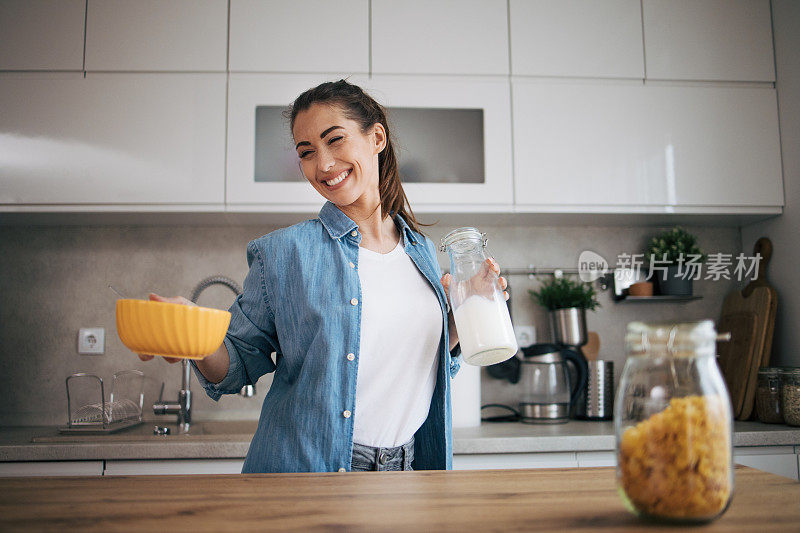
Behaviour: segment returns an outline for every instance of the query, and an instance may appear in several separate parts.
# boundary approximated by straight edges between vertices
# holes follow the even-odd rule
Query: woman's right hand
[[[184,297],[163,297],[154,293],[149,293],[149,301],[154,301],[184,305],[193,306],[197,305]],[[153,359],[154,355],[142,354],[137,354],[142,361],[148,361]],[[181,360],[180,358],[164,357],[162,358],[171,364],[175,363]]]

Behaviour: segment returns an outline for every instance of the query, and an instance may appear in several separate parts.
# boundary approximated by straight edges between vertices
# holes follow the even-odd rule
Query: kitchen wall
[[[800,263],[800,250],[797,246],[797,235],[800,228],[800,58],[796,52],[800,47],[800,3],[792,0],[773,0],[772,7],[774,43],[776,62],[776,87],[778,95],[785,202],[784,212],[781,216],[765,222],[743,227],[742,233],[744,249],[750,251],[758,237],[768,236],[773,243],[774,251],[768,273],[768,279],[776,288],[779,296],[771,364],[778,366],[800,366],[800,332],[797,327],[797,321],[800,314],[800,286],[797,282],[797,274]]]
[[[188,297],[195,284],[208,275],[220,273],[242,282],[246,273],[245,243],[275,228],[254,226],[0,226],[0,391],[0,425],[64,424],[66,420],[65,377],[76,371],[94,372],[109,380],[115,370],[138,368],[146,373],[146,418],[155,419],[150,407],[156,399],[163,379],[166,399],[175,399],[180,383],[180,365],[170,365],[162,360],[142,362],[121,344],[116,334],[114,312],[116,296],[106,286],[111,284],[130,297],[145,298],[149,290],[166,296],[181,295]],[[638,253],[654,228],[632,227],[537,226],[519,223],[505,226],[481,226],[489,234],[489,248],[503,267],[575,267],[580,251],[591,249],[613,263],[620,252]],[[601,309],[588,314],[588,326],[601,335],[601,358],[614,360],[618,379],[624,361],[623,334],[626,323],[633,320],[688,320],[718,317],[724,295],[734,286],[734,282],[699,281],[694,290],[704,299],[688,303],[614,304],[607,292],[600,295]],[[268,374],[259,381],[257,398],[226,396],[218,404],[210,400],[193,380],[195,418],[255,419],[259,415],[261,403],[272,379]],[[516,324],[535,324],[540,342],[549,338],[545,313],[533,303],[526,292],[539,283],[523,276],[509,278],[512,289],[512,311]],[[691,227],[705,251],[738,254],[741,244],[738,227]],[[77,329],[97,326],[106,328],[106,353],[98,356],[77,355]],[[484,376],[482,380],[482,402],[517,403],[519,387]],[[234,297],[226,287],[212,286],[198,299],[201,305],[227,309]],[[473,224],[468,216],[429,228],[426,233],[436,242],[454,226]],[[420,216],[421,222],[433,222],[432,217]],[[440,263],[447,267],[447,258],[441,255]]]

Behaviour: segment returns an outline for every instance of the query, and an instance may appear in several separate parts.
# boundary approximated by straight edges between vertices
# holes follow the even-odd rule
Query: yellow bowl
[[[200,359],[215,352],[223,342],[231,317],[230,312],[217,309],[161,302],[132,299],[119,299],[116,304],[116,318],[118,335],[125,346],[137,353],[181,358]]]

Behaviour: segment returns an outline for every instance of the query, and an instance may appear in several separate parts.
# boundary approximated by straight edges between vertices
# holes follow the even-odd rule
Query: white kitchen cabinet
[[[470,123],[475,131],[469,132],[473,139],[476,134],[479,140],[471,153],[463,154],[465,158],[479,150],[483,164],[466,178],[455,172],[445,177],[424,175],[416,182],[404,182],[404,189],[415,211],[423,212],[438,209],[483,209],[493,206],[510,210],[513,200],[511,173],[511,142],[509,88],[507,79],[477,78],[415,78],[377,75],[368,80],[351,77],[350,81],[360,85],[388,110],[390,126],[403,125],[391,131],[401,170],[413,170],[404,159],[405,142],[431,138],[421,144],[427,155],[421,156],[415,151],[414,156],[429,160],[447,151],[458,153],[466,133],[462,131],[442,131],[438,124],[424,123],[426,110],[433,114],[448,110],[472,110],[480,119]],[[229,96],[227,199],[230,211],[245,210],[258,206],[267,206],[273,210],[316,212],[325,200],[305,180],[300,172],[288,122],[279,115],[300,93],[327,79],[335,80],[338,76],[323,76],[231,74]],[[420,122],[399,120],[407,110],[422,112]]]
[[[770,4],[768,0],[643,0],[643,17],[646,64],[646,76],[650,79],[760,81],[770,82],[775,81]]]
[[[507,0],[440,0],[433,2],[422,0],[410,0],[399,2],[392,0],[372,0],[372,72],[388,74],[485,74],[504,75],[509,74]]]
[[[0,4],[0,70],[50,70],[79,71],[83,69],[85,0],[3,0]]]
[[[5,74],[0,77],[0,186],[0,204],[144,204],[148,207],[159,204],[202,204],[202,209],[221,208],[224,202],[225,116],[225,74],[95,74],[83,75],[26,73],[22,74]]]
[[[622,83],[574,83],[515,79],[513,87],[516,203],[518,207],[545,210],[560,206],[565,209],[627,210],[649,208],[654,212],[668,212],[677,207],[705,210],[748,209],[770,211],[783,205],[782,181],[775,91],[771,88],[688,86]]]
[[[795,452],[793,446],[757,446],[753,447],[736,447],[734,450],[734,463],[754,468],[793,479],[797,481],[800,477],[798,470],[798,456]]]
[[[0,477],[30,477],[53,476],[98,476],[103,474],[103,461],[27,461],[23,462],[0,462]]]
[[[510,14],[511,74],[516,75],[617,78],[644,78],[644,57],[642,34],[641,6],[639,0],[510,0]]]
[[[667,204],[667,186],[665,182],[659,126],[648,119],[646,88],[639,83],[559,83],[547,81],[515,80],[513,84],[515,203],[540,208],[557,205],[650,206]]]
[[[646,89],[649,113],[652,121],[659,125],[664,179],[667,185],[669,203],[681,206],[729,206],[772,207],[784,205],[777,102],[775,89],[759,87],[689,87],[648,85]],[[674,181],[674,203],[671,195]]]
[[[451,77],[416,79],[399,76],[381,76],[375,75],[363,86],[375,99],[389,110],[389,124],[393,124],[392,113],[401,108],[429,110],[453,109],[458,110],[478,110],[482,116],[483,171],[477,179],[472,175],[458,173],[441,180],[436,175],[424,176],[417,182],[405,181],[403,186],[413,209],[420,212],[444,210],[478,211],[482,209],[510,210],[513,200],[510,99],[509,83],[506,78],[460,78]],[[446,157],[467,158],[470,154],[464,152],[466,144],[465,139],[473,133],[454,128],[431,136],[429,140],[415,150],[414,156],[432,160],[442,153]],[[411,137],[418,136],[423,138],[436,128],[432,125],[427,125],[421,120],[417,123],[406,124],[405,130],[396,130],[395,146],[403,177],[404,154],[410,155],[404,149]],[[418,152],[424,149],[429,152],[421,157]],[[482,149],[479,144],[474,150]]]
[[[227,71],[227,29],[228,9],[227,0],[88,0],[86,23],[86,71]]]
[[[228,205],[235,211],[258,206],[270,206],[272,210],[317,212],[325,201],[302,176],[288,123],[280,114],[303,92],[323,82],[341,79],[344,75],[291,75],[231,74],[229,83],[227,177],[226,185]],[[267,157],[258,148],[270,150],[271,154]],[[270,139],[265,142],[259,137],[262,133]],[[358,79],[350,77],[352,83],[359,83]],[[262,141],[259,148],[256,141]]]
[[[166,460],[109,460],[105,461],[104,475],[108,476],[131,475],[174,475],[201,474],[205,475],[214,474],[239,474],[242,470],[244,459],[230,458],[232,459],[188,459]]]
[[[332,72],[365,73],[369,72],[369,0],[342,0],[335,2],[324,0],[300,0],[289,2],[282,0],[230,0],[230,71],[290,72]]]
[[[577,457],[578,467],[582,468],[601,467],[615,467],[617,463],[617,457],[615,451],[580,451],[576,453]]]
[[[574,468],[578,467],[576,452],[543,452],[541,453],[499,453],[477,454],[457,454],[453,456],[453,470],[505,469],[542,468]]]

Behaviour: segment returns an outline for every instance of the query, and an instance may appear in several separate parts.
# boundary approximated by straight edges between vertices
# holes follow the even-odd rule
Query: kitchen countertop
[[[655,527],[627,511],[617,493],[613,468],[584,469],[381,472],[167,476],[0,478],[0,531],[56,530],[105,531],[178,530],[182,531],[315,530],[373,531],[380,530],[436,531],[491,531],[534,530],[585,532],[608,531],[652,531]],[[727,513],[701,531],[796,531],[800,518],[800,483],[745,467],[735,468],[735,494]],[[657,526],[658,531],[690,531],[696,528]]]
[[[57,427],[51,426],[0,428],[0,461],[95,460],[217,458],[245,458],[257,421],[208,421],[195,424],[190,434],[160,437],[152,435],[153,421],[112,435],[93,436],[85,435],[76,436],[58,435]],[[474,428],[459,428],[454,430],[454,454],[524,453],[578,451],[612,451],[615,446],[613,422],[596,422],[572,421],[566,424],[552,425],[532,425],[517,423],[486,423]],[[735,422],[734,446],[759,446],[800,445],[800,427],[749,422]]]

